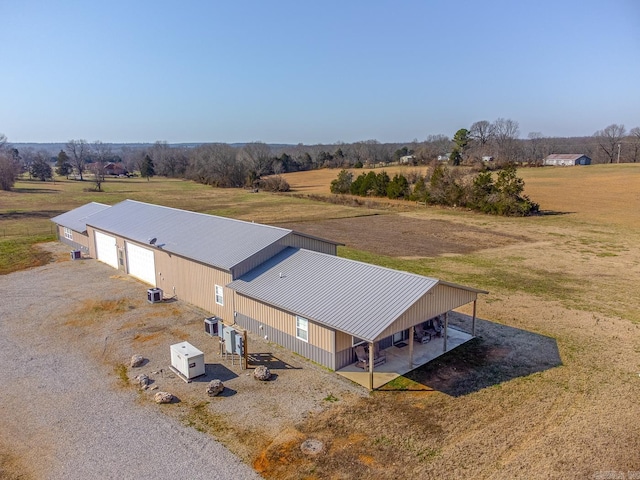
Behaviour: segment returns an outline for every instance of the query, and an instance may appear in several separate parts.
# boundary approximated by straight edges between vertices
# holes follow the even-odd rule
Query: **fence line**
[[[38,227],[30,226],[21,227],[8,227],[0,228],[0,232],[3,238],[20,237],[30,237],[48,235],[56,235],[56,229],[54,224],[52,224],[48,227]]]

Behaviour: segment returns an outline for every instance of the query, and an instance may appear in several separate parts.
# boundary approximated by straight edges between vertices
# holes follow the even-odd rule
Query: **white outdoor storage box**
[[[176,344],[170,346],[171,356],[171,366],[174,368],[187,379],[191,379],[205,374],[204,353],[185,341],[180,343]]]

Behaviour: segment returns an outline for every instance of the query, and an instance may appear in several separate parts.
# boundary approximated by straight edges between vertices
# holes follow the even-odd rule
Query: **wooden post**
[[[413,369],[413,350],[414,326],[412,326],[409,330],[409,367]]]
[[[445,312],[444,317],[444,336],[443,351],[446,352],[447,350],[447,341],[448,317],[448,312]]]
[[[473,303],[473,307],[472,326],[472,336],[476,337],[476,314],[477,298]]]
[[[248,369],[248,345],[247,340],[248,342],[247,336],[247,332],[248,331],[244,330],[243,335],[243,343],[244,347],[243,352],[244,362],[244,368],[242,369]]]
[[[374,368],[374,343],[370,341],[369,346],[369,391],[373,391]]]

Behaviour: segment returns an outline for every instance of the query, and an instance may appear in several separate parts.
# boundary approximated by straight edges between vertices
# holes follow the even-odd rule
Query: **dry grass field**
[[[339,170],[323,170],[285,175],[294,190],[290,195],[253,194],[238,190],[220,191],[182,181],[107,182],[105,194],[87,194],[74,182],[42,186],[36,182],[20,182],[15,193],[0,192],[0,229],[7,243],[24,229],[49,228],[43,211],[56,213],[93,200],[109,203],[130,198],[291,227],[343,242],[339,255],[453,281],[491,291],[479,300],[479,337],[367,397],[340,395],[303,415],[283,414],[261,430],[215,432],[220,424],[196,405],[188,416],[195,426],[210,432],[247,460],[267,479],[421,478],[453,479],[574,478],[638,478],[640,474],[640,404],[640,312],[638,308],[640,276],[640,165],[608,165],[600,166],[518,170],[526,183],[525,191],[546,214],[527,218],[492,217],[466,211],[419,206],[410,203],[377,201],[357,207],[311,200],[304,196],[330,196],[328,186]],[[298,447],[305,438],[321,438],[328,448],[316,458],[303,455]],[[90,316],[97,309],[119,312],[122,306],[82,304],[76,308]],[[139,332],[136,343],[155,343],[162,333],[149,329]],[[277,402],[270,396],[270,408],[277,410]],[[66,327],[86,328],[81,324]]]

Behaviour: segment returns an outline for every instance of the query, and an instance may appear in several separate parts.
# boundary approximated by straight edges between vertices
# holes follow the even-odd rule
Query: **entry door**
[[[402,332],[395,333],[393,336],[393,343],[394,345],[402,342],[407,338],[405,337],[406,331],[400,331]]]

